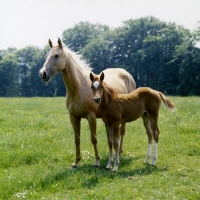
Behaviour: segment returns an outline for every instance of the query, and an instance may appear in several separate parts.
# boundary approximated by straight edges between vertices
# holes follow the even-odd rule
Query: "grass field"
[[[81,147],[82,159],[77,169],[72,169],[71,166],[75,158],[75,152],[74,137],[67,110],[65,107],[65,97],[61,98],[0,98],[0,199],[43,199],[47,200],[52,199],[117,199],[170,199],[200,199],[200,97],[173,97],[169,98],[176,104],[177,112],[171,113],[162,106],[159,119],[160,135],[158,154],[157,167],[153,167],[149,165],[144,165],[144,161],[147,147],[147,137],[141,120],[134,122],[128,124],[124,141],[124,150],[118,172],[107,171],[105,168],[108,160],[108,148],[105,130],[102,122],[99,118],[97,131],[98,137],[98,146],[101,157],[101,167],[97,168],[92,167],[94,160],[94,154],[93,147],[90,141],[90,135],[88,125],[85,119],[82,120],[81,136]]]

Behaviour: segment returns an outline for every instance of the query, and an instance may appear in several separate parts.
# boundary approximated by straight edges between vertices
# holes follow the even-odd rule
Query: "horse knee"
[[[153,139],[153,135],[151,133],[147,133],[148,137],[148,141],[150,145],[151,144]]]
[[[80,138],[75,138],[75,144],[76,146],[80,146]]]
[[[95,145],[97,144],[97,139],[93,137],[91,139],[92,144]]]
[[[119,149],[119,141],[114,141],[113,144],[114,149],[118,151]]]
[[[158,143],[159,139],[159,131],[155,131],[154,133],[153,131],[153,137],[155,142]]]

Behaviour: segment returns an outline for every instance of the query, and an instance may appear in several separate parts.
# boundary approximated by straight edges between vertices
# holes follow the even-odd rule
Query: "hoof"
[[[112,170],[113,172],[117,172],[118,170],[118,166],[114,166]]]
[[[101,166],[99,165],[93,165],[94,168],[99,168]]]
[[[106,167],[106,170],[111,170],[112,169],[112,165],[108,164]]]
[[[112,169],[111,167],[109,168],[106,167],[107,172],[108,171]]]
[[[95,168],[96,166],[99,167],[100,165],[100,160],[96,160],[93,165]]]
[[[76,164],[72,164],[72,166],[71,166],[73,169],[78,167],[78,165]]]
[[[151,164],[152,167],[157,168],[157,165],[155,164]]]

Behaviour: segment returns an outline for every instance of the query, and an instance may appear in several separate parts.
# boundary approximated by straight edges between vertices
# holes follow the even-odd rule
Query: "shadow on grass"
[[[43,189],[48,187],[56,182],[64,181],[66,184],[66,188],[69,189],[77,189],[77,187],[93,188],[94,187],[98,184],[102,182],[102,180],[108,179],[119,179],[126,178],[131,179],[135,177],[133,176],[147,176],[154,173],[158,173],[160,172],[167,171],[167,168],[159,168],[144,164],[139,168],[135,168],[131,170],[129,165],[133,162],[140,158],[137,157],[127,157],[126,156],[122,158],[121,157],[121,161],[119,169],[116,173],[111,170],[107,170],[105,169],[107,162],[107,158],[102,158],[101,161],[101,166],[97,168],[96,168],[91,165],[87,164],[83,164],[76,168],[63,168],[58,171],[55,173],[48,173],[44,179],[40,181],[41,186]]]

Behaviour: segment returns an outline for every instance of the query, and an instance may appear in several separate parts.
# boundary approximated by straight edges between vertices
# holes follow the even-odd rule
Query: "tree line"
[[[174,23],[167,23],[151,16],[146,18],[132,19],[123,22],[122,26],[115,28],[110,28],[109,26],[100,24],[92,24],[88,22],[81,22],[77,24],[72,28],[63,31],[62,40],[70,49],[81,54],[86,61],[91,65],[94,73],[99,73],[106,68],[115,67],[125,68],[133,77],[136,81],[137,87],[146,86],[159,90],[169,95],[178,95],[183,96],[196,95],[200,95],[200,49],[195,47],[196,42],[200,40],[200,25],[196,30],[191,31]],[[32,46],[28,46],[22,49],[10,48],[6,50],[0,50],[0,96],[5,97],[22,96],[26,97],[41,96],[66,96],[66,90],[62,80],[61,74],[55,76],[49,82],[45,83],[39,77],[38,72],[45,62],[46,56],[50,49],[48,45],[42,49]]]

